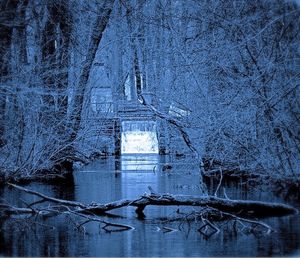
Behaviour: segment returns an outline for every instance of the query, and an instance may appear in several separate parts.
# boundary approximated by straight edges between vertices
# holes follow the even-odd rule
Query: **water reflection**
[[[147,207],[145,211],[147,218],[142,221],[136,219],[136,215],[132,207],[127,207],[113,212],[127,218],[104,218],[104,219],[132,225],[137,229],[131,231],[108,234],[101,230],[96,223],[87,224],[85,234],[77,230],[75,224],[79,220],[63,215],[42,220],[29,219],[25,221],[17,218],[8,220],[0,220],[0,255],[5,256],[250,256],[291,255],[299,252],[300,234],[300,215],[277,218],[271,218],[266,221],[277,231],[267,236],[261,235],[234,234],[230,227],[207,240],[196,231],[200,224],[194,224],[189,232],[187,225],[180,231],[165,234],[156,229],[165,225],[174,228],[178,228],[179,222],[163,224],[160,218],[176,216],[177,207]],[[89,165],[82,168],[74,174],[74,186],[52,186],[32,183],[31,188],[52,196],[86,202],[98,202],[102,203],[125,198],[135,198],[147,191],[148,184],[158,192],[166,192],[182,194],[199,194],[199,174],[196,166],[186,159],[177,159],[173,157],[152,155],[148,156],[125,156],[120,159],[111,158],[98,160]],[[276,197],[265,191],[247,191],[245,187],[239,183],[226,185],[227,195],[232,198],[243,198],[279,201]],[[3,187],[0,194],[2,198],[17,205],[24,205],[24,201],[28,202],[39,199]],[[162,170],[166,164],[170,165],[170,169]],[[208,187],[209,191],[213,192],[215,187]]]
[[[156,169],[159,169],[158,164],[159,166],[159,155],[155,154],[150,155],[148,154],[144,155],[140,154],[132,155],[126,154],[128,155],[123,155],[120,157],[121,161],[121,170],[124,171],[154,171],[154,173]]]

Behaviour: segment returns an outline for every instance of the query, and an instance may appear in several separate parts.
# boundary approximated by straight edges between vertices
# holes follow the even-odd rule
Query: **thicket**
[[[130,83],[132,97],[136,99],[139,94],[151,93],[157,104],[158,109],[177,105],[186,107],[189,111],[188,116],[181,119],[200,156],[237,169],[295,175],[299,174],[300,155],[299,50],[300,34],[299,7],[292,1],[197,1],[193,0],[183,1],[160,0],[146,1],[105,1],[7,0],[0,3],[0,118],[1,170],[12,175],[30,176],[42,171],[46,173],[61,166],[71,167],[74,161],[87,158],[80,144],[89,134],[85,123],[91,100],[91,88],[104,81],[111,85],[114,100],[126,99],[125,83]],[[170,125],[162,128],[168,137],[169,152],[182,149],[184,142],[178,141],[179,132]],[[113,144],[102,138],[106,145]]]

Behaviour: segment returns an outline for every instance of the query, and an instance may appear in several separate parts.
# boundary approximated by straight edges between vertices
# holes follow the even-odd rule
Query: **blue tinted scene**
[[[221,0],[209,1],[187,0],[0,0],[0,257],[270,257],[300,257],[300,0]]]

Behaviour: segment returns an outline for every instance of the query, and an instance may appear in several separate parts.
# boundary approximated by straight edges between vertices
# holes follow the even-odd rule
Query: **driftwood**
[[[186,222],[188,217],[198,220],[200,218],[202,225],[197,231],[208,238],[214,234],[220,232],[218,226],[211,221],[211,217],[217,216],[219,218],[233,221],[233,228],[236,228],[237,221],[242,226],[242,230],[247,229],[252,230],[259,227],[268,235],[273,229],[265,223],[257,220],[258,217],[277,216],[292,214],[299,212],[294,208],[286,204],[247,200],[232,200],[228,198],[220,198],[216,196],[217,190],[214,196],[205,195],[201,196],[162,194],[155,193],[149,186],[150,193],[146,193],[138,198],[133,200],[127,199],[117,201],[104,204],[90,203],[92,204],[85,204],[80,202],[61,199],[51,197],[15,184],[8,183],[8,185],[16,189],[40,198],[39,200],[30,204],[25,203],[27,207],[17,207],[4,203],[0,203],[0,214],[8,216],[13,215],[17,215],[51,216],[61,214],[67,214],[71,219],[71,215],[76,216],[81,219],[79,224],[77,221],[72,220],[74,225],[79,229],[85,230],[84,225],[91,222],[96,222],[103,225],[102,229],[108,232],[122,231],[134,229],[131,225],[115,223],[100,219],[99,216],[118,216],[107,213],[110,211],[124,207],[130,206],[135,207],[138,218],[145,218],[144,209],[148,206],[152,205],[161,206],[196,206],[201,207],[200,211],[193,212],[185,217]],[[162,232],[172,232],[175,230],[164,226]],[[54,203],[52,205],[41,206],[43,202]]]
[[[43,194],[14,184],[9,183],[7,184],[17,189],[26,192],[26,193],[40,197],[41,199],[37,201],[30,204],[25,203],[27,207],[25,208],[16,207],[12,205],[5,203],[0,203],[0,215],[4,216],[19,215],[34,215],[46,217],[59,214],[74,215],[81,218],[85,220],[79,224],[74,222],[74,224],[78,229],[82,229],[85,231],[83,225],[92,222],[97,222],[101,224],[105,224],[100,228],[108,232],[112,232],[128,230],[134,229],[132,226],[124,224],[108,222],[109,221],[102,220],[94,216],[94,214],[89,214],[83,211],[87,208],[94,205],[86,205],[79,202],[60,199],[54,198]],[[44,202],[51,202],[57,204],[56,206],[50,206],[34,208],[33,207]],[[73,209],[69,208],[72,207]]]
[[[146,206],[152,205],[161,206],[193,206],[208,207],[219,210],[219,211],[234,214],[238,214],[240,216],[249,216],[249,215],[257,217],[278,216],[287,215],[297,213],[297,210],[291,206],[285,204],[248,200],[236,200],[221,198],[214,196],[207,195],[201,196],[183,195],[161,194],[154,193],[151,188],[151,193],[143,195],[136,199],[131,200],[127,199],[117,201],[104,204],[97,204],[93,203],[89,205],[74,201],[71,201],[50,197],[35,191],[30,190],[14,184],[8,184],[17,189],[40,197],[42,201],[47,201],[70,207],[76,207],[76,212],[78,213],[100,215],[104,214],[115,209],[131,206],[136,207],[136,214],[144,216],[143,212]]]
[[[145,207],[150,205],[163,206],[204,206],[213,208],[225,212],[235,213],[245,215],[253,215],[257,217],[266,216],[278,216],[292,214],[298,212],[294,208],[288,205],[277,203],[273,203],[258,201],[232,200],[211,196],[197,196],[181,195],[159,194],[155,194],[146,194],[135,200],[122,200],[102,205],[96,205],[93,207],[88,207],[82,211],[96,214],[100,214],[119,208],[129,206],[137,207],[136,212],[141,215],[143,215],[143,211]]]

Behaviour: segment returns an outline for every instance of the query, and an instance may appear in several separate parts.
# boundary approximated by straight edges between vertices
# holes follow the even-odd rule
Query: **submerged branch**
[[[5,203],[0,203],[0,212],[4,215],[8,216],[13,215],[18,215],[40,216],[44,217],[62,214],[75,216],[83,220],[78,223],[72,219],[75,226],[85,232],[84,224],[95,222],[104,225],[100,227],[107,232],[114,232],[134,229],[131,225],[110,222],[99,218],[98,216],[106,215],[108,211],[130,206],[135,207],[138,218],[142,219],[145,217],[144,210],[147,206],[153,205],[160,206],[193,206],[204,207],[201,211],[196,212],[197,216],[200,216],[203,225],[197,230],[206,237],[208,237],[221,231],[218,226],[213,223],[208,215],[212,212],[217,212],[221,218],[238,222],[246,227],[243,222],[251,224],[253,229],[258,226],[262,228],[266,229],[265,233],[269,234],[272,230],[270,226],[263,222],[257,220],[258,217],[275,216],[279,216],[297,213],[298,211],[291,206],[285,204],[248,200],[235,200],[220,198],[215,195],[211,196],[205,195],[201,196],[162,194],[158,194],[150,187],[150,193],[143,195],[136,199],[130,200],[128,199],[116,201],[104,204],[86,204],[78,202],[55,198],[43,194],[26,188],[21,186],[9,183],[8,185],[18,190],[42,198],[30,204],[24,203],[28,206],[24,208],[15,207]],[[55,203],[55,205],[40,206],[42,202]],[[168,229],[164,229],[163,232],[169,232]]]
[[[29,194],[35,195],[41,198],[45,201],[48,201],[52,202],[57,203],[68,206],[84,208],[87,206],[79,202],[66,200],[62,199],[59,199],[51,197],[35,191],[31,190],[28,189],[18,185],[10,183],[7,183],[8,185],[13,187],[17,189],[25,192]],[[39,203],[41,202],[40,200]]]
[[[154,205],[157,206],[191,206],[208,207],[216,209],[222,212],[227,212],[240,215],[238,216],[254,216],[258,217],[271,216],[279,216],[297,213],[298,211],[291,206],[284,204],[250,200],[238,200],[226,199],[208,195],[202,196],[182,195],[162,194],[152,193],[143,195],[136,199],[132,200],[127,199],[103,204],[86,204],[50,197],[14,184],[8,184],[11,186],[19,190],[44,198],[45,200],[67,206],[76,207],[76,212],[85,214],[102,215],[109,211],[124,207],[132,206],[137,208],[136,212],[141,216],[146,206]]]

